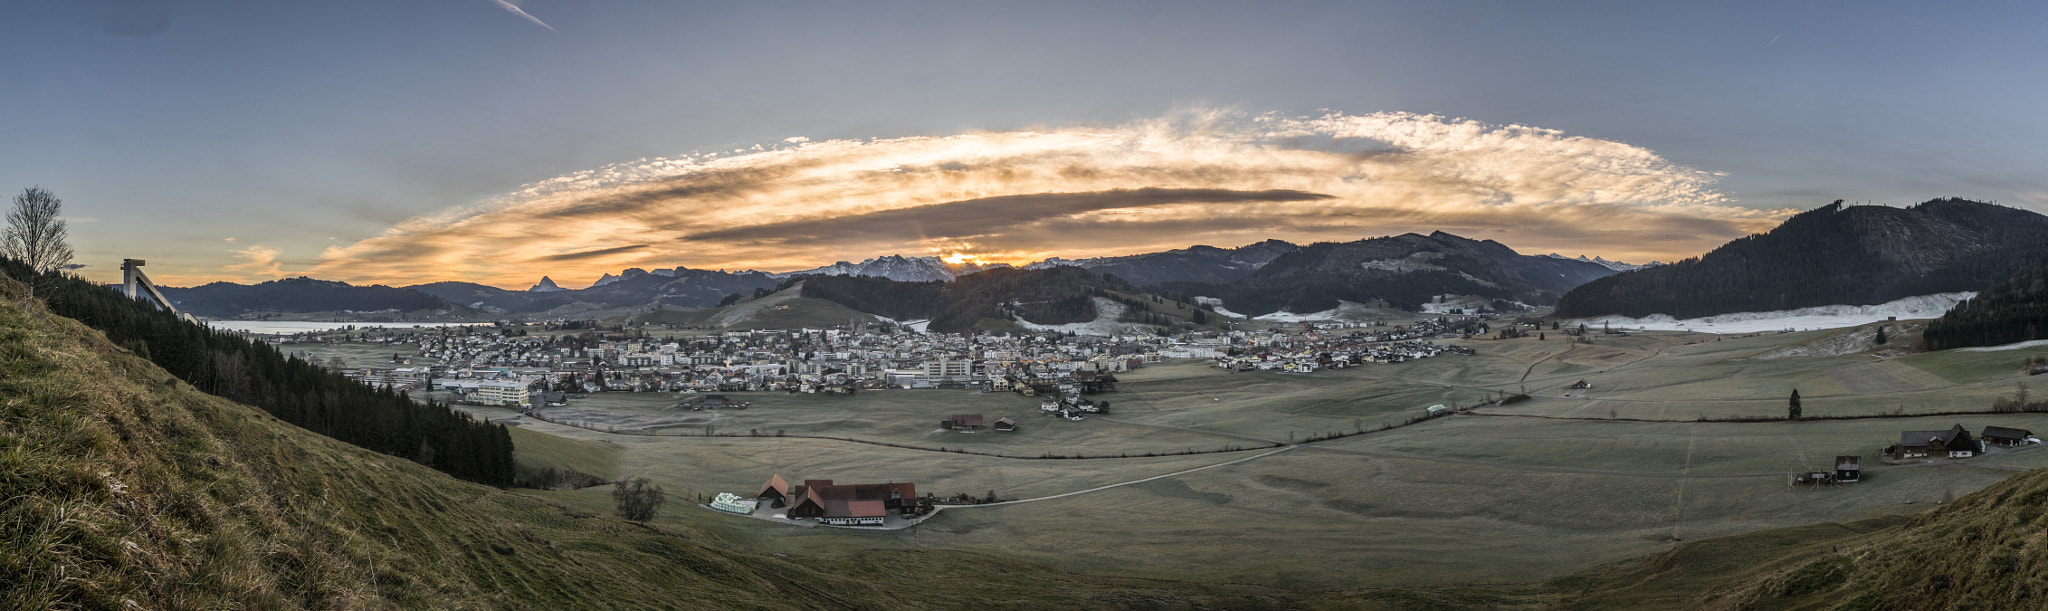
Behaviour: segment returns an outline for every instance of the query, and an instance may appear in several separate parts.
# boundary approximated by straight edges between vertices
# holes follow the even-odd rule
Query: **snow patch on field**
[[[1715,316],[1681,320],[1662,314],[1641,318],[1609,316],[1569,320],[1571,324],[1585,323],[1591,329],[1607,325],[1617,328],[1647,330],[1685,330],[1715,333],[1740,333],[1781,330],[1807,330],[1852,327],[1896,317],[1901,320],[1937,318],[1962,301],[1976,297],[1974,292],[1954,292],[1903,298],[1881,304],[1865,306],[1836,305],[1812,307],[1783,311],[1733,313]]]
[[[2048,346],[2048,340],[2034,340],[1995,346],[1962,348],[1957,351],[1974,352],[1986,352],[2014,350],[2032,348],[2042,346]]]
[[[1342,311],[1341,307],[1318,312],[1302,314],[1291,313],[1284,310],[1254,317],[1257,320],[1284,323],[1295,323],[1313,321],[1327,321],[1338,320]]]
[[[931,321],[928,319],[920,319],[908,321],[898,321],[894,319],[877,315],[870,315],[884,322],[902,326],[916,333],[924,334],[928,332],[928,328]]]
[[[1463,295],[1443,295],[1437,297],[1430,302],[1421,304],[1421,312],[1425,314],[1452,314],[1454,309],[1467,314],[1476,313],[1485,308],[1490,308],[1492,304],[1491,300],[1479,296]]]
[[[1149,325],[1120,322],[1116,320],[1125,313],[1126,306],[1114,300],[1100,297],[1092,297],[1098,313],[1097,318],[1086,322],[1049,325],[1028,322],[1020,317],[1012,317],[1018,324],[1033,331],[1051,331],[1063,333],[1071,332],[1077,335],[1102,336],[1109,337],[1124,335],[1151,334],[1153,327]]]
[[[1757,355],[1756,359],[1803,358],[1831,357],[1871,352],[1883,349],[1907,347],[1916,342],[1915,336],[1925,327],[1924,322],[1913,321],[1864,326],[1832,332],[1802,343],[1782,347]],[[1887,335],[1889,341],[1885,344],[1879,344],[1875,339],[1881,327]]]
[[[1210,310],[1222,316],[1234,318],[1249,318],[1248,316],[1230,311],[1223,306],[1223,300],[1219,298],[1200,296],[1196,296],[1192,298],[1197,304],[1209,306]]]

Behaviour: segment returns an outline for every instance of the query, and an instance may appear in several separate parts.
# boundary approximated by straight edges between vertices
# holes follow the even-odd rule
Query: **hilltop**
[[[1941,199],[1906,208],[1878,206],[1843,207],[1840,201],[1794,216],[1769,232],[1736,239],[1702,256],[1667,265],[1613,275],[1574,288],[1557,302],[1557,316],[1575,318],[1615,314],[1639,318],[1661,313],[1683,320],[1737,312],[1765,312],[1834,305],[1872,305],[1912,296],[1980,290],[2031,264],[2048,261],[2048,246],[2040,238],[2048,233],[2048,216],[2019,209],[1957,199]]]
[[[1402,310],[1417,311],[1437,295],[1474,295],[1487,299],[1547,305],[1575,286],[1616,273],[1612,269],[1587,261],[1521,254],[1493,240],[1475,240],[1439,231],[1426,235],[1413,233],[1341,243],[1317,243],[1286,251],[1247,275],[1226,284],[1168,283],[1166,287],[1186,294],[1221,298],[1230,310],[1254,316],[1283,311],[1300,314],[1336,308],[1341,301],[1364,302],[1382,300]]]

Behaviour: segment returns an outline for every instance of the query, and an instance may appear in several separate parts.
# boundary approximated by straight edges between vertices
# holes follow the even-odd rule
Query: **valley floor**
[[[1979,414],[2017,389],[2019,362],[2048,352],[2048,346],[1991,352],[1950,351],[1881,359],[1864,354],[1812,358],[1757,358],[1834,332],[1725,336],[1671,332],[1595,338],[1591,345],[1526,339],[1469,342],[1479,354],[1306,374],[1228,373],[1194,363],[1170,363],[1125,375],[1106,415],[1075,422],[1039,417],[1034,398],[955,391],[880,391],[845,397],[751,393],[747,411],[695,412],[672,409],[670,395],[601,394],[554,418],[577,426],[517,418],[521,458],[606,475],[644,475],[693,504],[720,491],[749,496],[772,474],[853,482],[910,481],[922,492],[1044,500],[945,512],[912,529],[885,532],[793,527],[684,508],[668,510],[657,521],[708,529],[740,544],[773,553],[842,557],[877,549],[949,549],[1019,558],[1076,572],[1272,585],[1312,590],[1441,584],[1526,582],[1672,548],[1684,540],[1922,511],[2048,462],[2048,451],[2007,451],[1967,460],[1885,467],[1877,452],[1904,431],[1995,425],[2048,432],[2048,414]],[[1863,456],[1864,482],[1817,489],[1789,484],[1793,472],[1831,467],[1837,455]],[[965,434],[937,429],[937,421],[957,412],[1017,417],[1018,432]],[[1432,404],[1469,406],[1521,391],[1533,399],[1401,426]],[[597,512],[609,508],[608,486],[540,494]],[[1781,417],[1795,387],[1808,417],[1858,417],[1800,421],[1711,421]],[[515,416],[511,411],[469,408],[496,421]],[[1592,388],[1568,391],[1580,379]]]

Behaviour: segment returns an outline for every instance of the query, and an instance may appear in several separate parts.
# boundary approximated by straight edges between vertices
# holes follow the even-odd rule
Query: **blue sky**
[[[287,273],[399,284],[463,278],[511,286],[548,273],[572,286],[628,265],[785,268],[879,255],[972,253],[999,260],[1130,252],[1197,243],[1237,246],[1261,231],[1292,240],[1349,239],[1432,228],[1497,239],[1525,252],[1563,251],[1629,259],[1688,257],[1795,210],[1842,199],[1899,205],[1953,195],[2048,211],[2048,124],[2041,119],[2044,8],[2032,3],[1933,5],[1857,2],[1679,3],[1400,2],[1396,3],[711,3],[532,0],[514,3],[547,28],[487,0],[330,3],[153,1],[33,3],[0,24],[0,189],[41,185],[61,196],[88,276],[111,278],[121,257],[145,257],[166,281],[261,280]],[[1089,193],[1102,203],[1010,219],[1036,231],[889,234],[804,249],[774,241],[740,244],[712,231],[779,214],[809,226],[845,213],[880,223],[880,211],[1056,193]],[[1419,129],[1446,145],[1402,144],[1403,158],[1360,170],[1313,156],[1228,165],[1263,169],[1199,178],[1179,169],[1286,149],[1349,152]],[[744,186],[751,203],[675,196],[708,176],[826,166],[855,198],[783,177]],[[1288,206],[1207,194],[1170,206],[1118,208],[1118,195],[1142,188],[1255,192],[1284,189],[1330,196]],[[1126,174],[1064,183],[1053,159],[1133,164]],[[1458,122],[1535,128],[1546,152],[1527,153],[1526,139],[1474,136]],[[576,213],[629,192],[669,194],[616,218]],[[900,193],[863,159],[930,160],[891,168],[926,180]],[[1528,176],[1549,161],[1578,169],[1537,178],[1609,188],[1551,191]],[[593,181],[592,170],[628,167],[644,158],[690,162]],[[1371,124],[1300,123],[1276,132],[1260,116],[1312,122],[1335,114]],[[1203,216],[1275,218],[1248,228],[1199,222]],[[529,185],[581,174],[571,188],[536,195]],[[1024,162],[1044,170],[1033,180],[1003,183]],[[1535,215],[1558,220],[1540,227],[1504,220]],[[912,139],[966,137],[938,150]],[[650,218],[713,218],[690,228]],[[1052,133],[1058,142],[1003,135]],[[586,220],[552,227],[533,218]],[[1373,180],[1384,188],[1338,191]]]

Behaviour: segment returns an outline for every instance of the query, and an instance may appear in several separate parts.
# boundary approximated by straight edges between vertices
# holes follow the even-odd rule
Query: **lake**
[[[388,323],[293,321],[255,321],[220,320],[206,322],[209,328],[267,335],[286,335],[309,332],[342,330],[352,328],[360,330],[374,328],[394,329],[431,328],[450,326],[489,325],[493,323],[441,322],[394,322]]]

